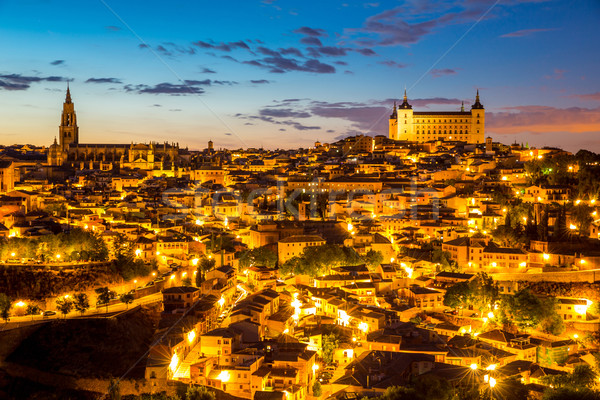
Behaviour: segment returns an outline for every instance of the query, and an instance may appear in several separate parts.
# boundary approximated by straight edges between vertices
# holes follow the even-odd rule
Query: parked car
[[[43,317],[48,317],[56,315],[56,313],[57,312],[48,310],[43,312]]]

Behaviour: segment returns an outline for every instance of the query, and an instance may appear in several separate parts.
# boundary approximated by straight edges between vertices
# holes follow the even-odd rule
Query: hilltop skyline
[[[470,107],[479,88],[486,111],[486,134],[503,143],[521,142],[536,146],[559,146],[571,151],[583,148],[600,152],[600,81],[595,72],[600,66],[600,58],[591,40],[599,34],[594,23],[600,13],[600,5],[591,1],[568,4],[551,1],[503,2],[385,2],[356,4],[265,1],[261,2],[195,5],[179,2],[167,7],[158,2],[148,2],[142,12],[133,5],[104,2],[89,4],[36,1],[0,5],[3,40],[0,46],[6,58],[0,71],[2,144],[27,143],[49,146],[58,132],[59,116],[68,80],[77,110],[81,142],[173,141],[196,149],[212,139],[217,147],[249,147],[282,148],[309,147],[316,139],[327,143],[353,134],[387,134],[387,121],[394,100],[400,99],[406,87],[410,101],[417,110],[459,110],[462,101]]]

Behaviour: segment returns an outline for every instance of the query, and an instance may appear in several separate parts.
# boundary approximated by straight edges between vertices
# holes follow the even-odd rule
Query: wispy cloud
[[[584,94],[578,94],[569,96],[569,97],[574,98],[585,101],[600,101],[600,92],[594,92],[596,93]]]
[[[120,79],[116,78],[90,78],[85,81],[85,83],[94,83],[103,84],[107,83],[112,84],[119,84],[123,82]]]
[[[453,69],[445,68],[443,69],[432,69],[430,72],[431,75],[435,78],[436,78],[448,75],[453,75],[457,74],[457,71]]]
[[[0,89],[11,91],[26,90],[30,88],[32,83],[43,82],[66,82],[69,80],[67,78],[59,76],[49,76],[45,77],[37,76],[30,76],[18,74],[5,74],[0,76]]]
[[[322,29],[303,26],[303,27],[297,29],[293,31],[295,33],[308,36],[319,37],[326,37],[327,35],[326,31]]]
[[[143,84],[133,85],[129,84],[124,86],[123,89],[127,92],[142,94],[164,94],[176,96],[189,95],[197,95],[205,93],[204,87],[208,87],[216,85],[222,86],[226,85],[230,86],[238,83],[234,81],[229,81],[205,79],[206,80],[186,80],[182,83],[177,83],[177,84],[165,82],[154,85],[149,85]]]
[[[562,79],[564,78],[564,74],[568,71],[567,70],[561,69],[554,69],[553,74],[550,74],[544,75],[544,79],[553,80],[557,80]]]
[[[545,106],[529,105],[531,106],[520,106],[504,108],[504,111],[486,113],[486,131],[493,133],[508,134],[527,133],[540,134],[562,132],[578,133],[595,132],[600,132],[600,107],[594,108],[582,108],[578,107],[564,108],[560,108]]]
[[[380,64],[395,68],[405,68],[409,65],[403,63],[399,63],[395,61],[391,60],[385,60],[387,61],[383,61],[377,62]]]
[[[156,85],[146,85],[142,84],[136,85],[125,85],[123,89],[127,92],[131,92],[141,94],[164,94],[176,96],[187,95],[197,95],[205,93],[205,89],[195,86],[189,85],[168,83],[164,82]]]
[[[513,38],[529,36],[535,34],[535,33],[553,31],[557,29],[551,28],[544,28],[542,29],[527,29],[519,30],[501,35],[500,37],[503,38]]]
[[[427,36],[436,32],[449,25],[475,22],[485,14],[487,19],[494,18],[502,14],[489,9],[495,4],[493,0],[478,0],[461,2],[457,1],[426,0],[405,2],[401,5],[368,17],[360,28],[350,28],[345,30],[346,34],[359,44],[373,46],[391,46],[402,45],[407,46],[417,43]],[[527,2],[535,2],[539,0],[524,0],[522,1],[504,1],[498,6],[504,8]]]
[[[65,60],[55,60],[49,63],[54,66],[63,65],[65,62]]]

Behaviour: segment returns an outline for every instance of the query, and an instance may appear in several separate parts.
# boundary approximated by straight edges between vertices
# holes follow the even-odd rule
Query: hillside
[[[146,311],[139,309],[135,309],[126,314],[116,318],[58,320],[41,325],[26,337],[6,359],[9,363],[36,369],[43,372],[56,373],[73,377],[100,378],[125,376],[132,379],[143,377],[145,364],[145,354],[149,347],[154,331],[154,324]]]

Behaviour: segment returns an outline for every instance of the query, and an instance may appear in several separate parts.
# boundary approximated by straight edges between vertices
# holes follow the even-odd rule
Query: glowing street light
[[[196,331],[192,330],[187,334],[187,339],[189,344],[192,344],[196,336],[195,332]]]
[[[177,354],[178,353],[173,353],[169,366],[170,370],[174,373],[176,371],[179,364],[179,358]]]
[[[365,333],[367,333],[369,329],[369,325],[368,324],[364,322],[360,322],[358,326],[359,329]]]
[[[140,256],[142,252],[142,250],[140,249],[136,249],[135,251],[135,255],[138,257],[140,257]]]
[[[22,301],[20,301],[16,303],[15,306],[19,307],[23,307],[26,306],[26,303]]]
[[[16,253],[15,255],[15,252],[11,252],[11,257],[15,257]]]
[[[489,379],[489,384],[490,388],[494,388],[496,384],[496,382],[495,378],[491,377]]]
[[[222,371],[221,371],[217,377],[221,382],[227,382],[230,380],[231,376],[229,372],[230,371],[224,370]]]
[[[550,255],[546,253],[543,253],[543,259],[547,261],[548,260],[550,259]]]
[[[56,258],[59,259],[61,258],[61,255],[60,254],[56,254]]]
[[[477,364],[474,363],[470,365],[470,368],[473,370],[477,370],[478,367]]]

